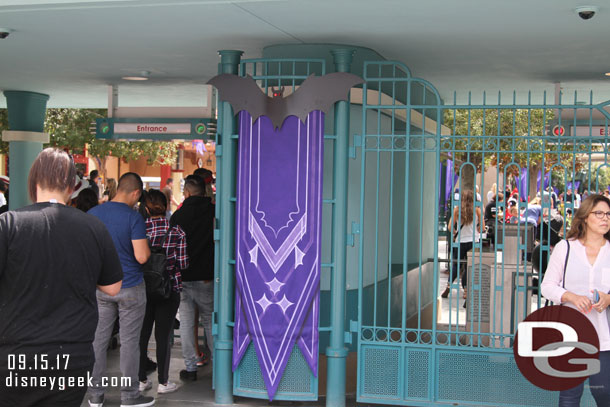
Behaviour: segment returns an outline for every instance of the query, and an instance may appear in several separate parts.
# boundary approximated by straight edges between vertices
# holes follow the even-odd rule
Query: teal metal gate
[[[433,405],[556,406],[558,393],[544,391],[530,384],[520,373],[514,361],[512,343],[517,323],[540,305],[538,271],[550,250],[550,228],[503,223],[507,212],[524,212],[540,198],[543,219],[563,218],[563,233],[569,225],[570,215],[579,205],[577,198],[568,201],[566,189],[591,192],[606,190],[610,185],[608,174],[608,103],[594,104],[592,94],[583,103],[575,92],[573,100],[563,104],[560,93],[552,105],[543,94],[538,101],[529,96],[522,102],[514,94],[506,105],[500,96],[490,105],[484,95],[479,103],[458,103],[457,96],[451,105],[444,104],[431,83],[412,77],[407,67],[397,62],[365,62],[362,95],[361,134],[355,136],[355,144],[361,148],[349,171],[359,174],[359,201],[358,316],[357,333],[358,377],[357,397],[360,402],[418,406]],[[448,218],[457,206],[456,226],[463,224],[462,219],[483,217],[488,191],[494,183],[502,193],[507,185],[521,195],[514,208],[505,200],[498,201],[496,219],[489,222],[489,236],[483,235],[466,254],[447,232]],[[440,270],[451,269],[451,259],[466,274],[467,290],[462,288],[459,277],[450,285],[446,299],[441,296],[449,276]],[[478,189],[468,215],[461,208],[466,204],[465,191]],[[531,259],[535,243],[541,242],[541,257]],[[595,405],[588,390],[581,405]],[[564,203],[555,198],[555,188],[566,195]]]
[[[324,75],[326,71],[325,59],[251,59],[241,61],[239,75],[243,76],[250,75],[270,97],[274,88],[283,88],[285,96],[291,94],[309,75]],[[313,375],[299,349],[295,345],[274,400],[318,400],[318,377]],[[336,138],[326,130],[325,143],[323,218],[323,242],[321,278],[328,281],[330,271],[333,267],[333,255],[330,250],[333,237],[332,222],[335,215],[334,206],[334,182],[335,171],[331,154]],[[268,395],[254,347],[251,343],[240,364],[233,374],[233,395],[266,399]],[[220,210],[231,210],[230,216],[233,217],[236,198],[234,188],[230,182],[235,179],[236,161],[235,152],[237,151],[238,135],[231,135],[234,145],[232,156],[222,158],[230,161],[229,167],[232,173],[224,176],[228,179],[222,187],[231,189],[230,205]],[[226,244],[230,247],[230,264],[235,265],[233,247],[234,233],[231,227],[231,232]],[[321,323],[329,323],[328,307],[322,306]],[[326,116],[325,129],[332,128],[333,114]],[[322,339],[328,334],[329,327],[319,327]],[[328,292],[323,292],[322,297],[322,305],[328,301]],[[222,120],[220,119],[219,133],[223,133]],[[221,303],[217,300],[216,310]],[[234,290],[232,282],[229,289]],[[225,154],[221,147],[221,155]],[[233,320],[232,313],[229,320]],[[231,321],[228,325],[233,326]]]

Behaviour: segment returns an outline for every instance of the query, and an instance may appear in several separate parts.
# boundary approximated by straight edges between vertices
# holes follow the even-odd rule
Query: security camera
[[[575,10],[579,17],[584,20],[588,20],[594,17],[598,10],[598,7],[594,6],[584,6],[580,7]]]

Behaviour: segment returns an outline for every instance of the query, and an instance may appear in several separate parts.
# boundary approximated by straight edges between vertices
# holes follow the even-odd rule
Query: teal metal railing
[[[449,193],[448,210],[458,207],[454,220],[459,229],[467,218],[483,223],[488,190],[494,182],[502,193],[506,185],[520,193],[515,206],[519,218],[525,219],[540,195],[540,221],[563,218],[562,234],[568,231],[570,216],[578,207],[577,199],[557,205],[551,198],[554,187],[565,194],[568,188],[601,192],[610,182],[608,175],[608,102],[596,103],[591,93],[585,105],[575,93],[573,102],[563,104],[561,97],[549,104],[545,93],[538,100],[530,93],[522,100],[514,93],[506,104],[499,93],[497,102],[489,104],[485,93],[475,102],[470,94],[463,100],[454,95],[453,103],[445,104],[431,83],[412,77],[408,69],[398,62],[365,62],[361,125],[362,151],[359,169],[361,239],[359,243],[358,280],[358,401],[373,403],[407,405],[475,404],[493,406],[531,406],[531,400],[540,400],[541,405],[556,405],[557,394],[538,389],[525,380],[515,365],[511,347],[517,324],[544,302],[539,293],[540,276],[531,260],[534,246],[540,244],[541,255],[536,264],[540,270],[551,249],[551,229],[535,225],[526,228],[524,219],[513,225],[504,223],[506,212],[512,209],[505,199],[497,203],[498,216],[487,223],[493,226],[493,236],[473,241],[473,248],[467,251],[458,243],[468,233],[460,230],[455,240],[441,237],[438,227],[442,210],[440,163],[450,156]],[[440,296],[449,278],[440,272],[439,264],[463,263],[467,279],[467,290],[462,289],[459,277],[451,284],[447,299]],[[453,189],[479,191],[465,213],[462,192],[454,196]],[[459,175],[456,183],[452,185],[453,174]],[[449,259],[438,259],[449,252]],[[543,185],[547,173],[549,186]],[[563,135],[554,135],[555,128]]]

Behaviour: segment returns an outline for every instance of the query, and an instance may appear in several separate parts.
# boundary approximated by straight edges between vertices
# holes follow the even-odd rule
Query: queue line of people
[[[180,373],[181,380],[197,380],[197,366],[204,365],[197,345],[195,311],[202,317],[207,344],[213,350],[212,332],[214,243],[213,238],[214,205],[202,173],[186,177],[184,191],[185,199],[169,218],[167,191],[154,190],[144,191],[141,177],[135,173],[124,174],[115,185],[108,179],[102,200],[91,186],[99,184],[98,175],[92,173],[89,180],[76,175],[73,159],[62,150],[47,148],[36,159],[30,174],[30,195],[34,205],[0,216],[0,292],[6,301],[0,302],[0,313],[16,316],[0,322],[0,372],[9,374],[10,362],[5,355],[22,353],[29,361],[41,354],[61,356],[63,351],[71,362],[55,374],[92,375],[89,389],[86,382],[67,391],[51,391],[47,389],[1,388],[0,406],[22,406],[55,404],[79,406],[88,389],[88,405],[102,407],[105,401],[106,353],[118,318],[120,340],[120,367],[122,376],[130,379],[127,385],[121,382],[121,406],[147,407],[155,404],[155,399],[145,394],[152,386],[147,348],[154,326],[157,362],[157,395],[178,390],[178,386],[169,379],[170,354],[176,315],[180,308],[180,331],[185,368]],[[168,300],[151,300],[147,296],[141,268],[148,260],[151,245],[164,247],[172,291]],[[33,257],[27,250],[42,252]],[[16,267],[25,271],[15,274]],[[2,257],[10,252],[10,258]]]

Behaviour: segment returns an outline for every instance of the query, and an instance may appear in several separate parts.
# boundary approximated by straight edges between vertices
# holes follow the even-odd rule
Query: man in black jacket
[[[189,267],[182,272],[183,290],[181,294],[180,310],[180,331],[183,357],[185,361],[186,369],[180,372],[180,377],[184,380],[197,380],[197,363],[198,357],[194,340],[194,315],[197,308],[202,318],[206,337],[209,347],[213,352],[212,321],[214,286],[213,282],[214,272],[214,252],[213,225],[215,209],[209,197],[204,197],[204,183],[197,176],[188,176],[185,181],[184,190],[185,199],[181,207],[171,216],[170,225],[180,225],[186,234],[187,250],[189,257]]]

